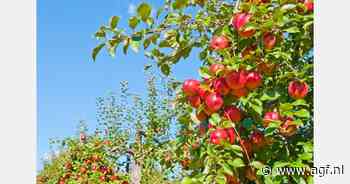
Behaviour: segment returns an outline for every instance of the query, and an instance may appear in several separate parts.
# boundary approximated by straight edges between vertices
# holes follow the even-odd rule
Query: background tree
[[[97,100],[97,119],[99,124],[94,134],[89,135],[86,127],[82,123],[79,127],[78,137],[76,137],[53,141],[51,146],[55,146],[60,153],[44,164],[44,169],[38,173],[38,183],[66,183],[70,184],[77,183],[121,183],[168,184],[175,183],[179,178],[176,163],[172,161],[171,145],[175,146],[174,142],[177,129],[178,128],[174,120],[178,111],[171,106],[173,103],[172,85],[171,79],[167,78],[158,77],[148,68],[148,73],[147,94],[139,95],[129,92],[127,82],[121,82],[121,88],[120,93],[111,93],[105,97],[99,97]]]
[[[154,59],[164,75],[170,75],[171,66],[188,57],[195,48],[199,50],[199,59],[204,63],[199,71],[202,81],[190,79],[184,82],[181,90],[178,86],[177,101],[178,107],[185,107],[186,111],[178,114],[178,121],[181,125],[176,141],[176,159],[182,164],[183,183],[312,183],[312,176],[303,175],[265,176],[259,171],[265,164],[274,168],[287,166],[294,167],[311,167],[313,163],[312,159],[313,131],[313,95],[313,2],[309,0],[253,0],[239,1],[217,0],[166,0],[164,6],[157,10],[155,17],[151,17],[152,7],[146,3],[139,4],[136,16],[129,18],[129,27],[127,31],[117,28],[118,17],[113,15],[108,25],[101,26],[95,35],[101,42],[93,51],[93,60],[102,48],[106,48],[110,55],[114,56],[117,47],[123,44],[123,52],[127,54],[129,47],[136,52],[143,46],[146,56]]]

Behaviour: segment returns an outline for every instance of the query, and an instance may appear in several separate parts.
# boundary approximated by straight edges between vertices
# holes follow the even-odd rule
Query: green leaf
[[[309,118],[310,116],[309,110],[308,112],[306,109],[302,109],[300,110],[295,112],[294,115],[298,117],[305,118]]]
[[[291,27],[284,30],[285,31],[289,33],[296,33],[300,32],[298,27],[294,26],[296,27]]]
[[[260,100],[265,101],[272,101],[277,99],[281,96],[280,95],[279,93],[275,91],[270,90],[266,92],[265,92],[261,98],[260,99]]]
[[[143,3],[139,5],[137,9],[138,16],[140,16],[142,21],[146,22],[151,13],[152,9],[150,5],[146,3]]]
[[[221,118],[219,114],[217,113],[215,113],[211,115],[210,119],[210,123],[214,125],[218,125],[221,121]]]
[[[200,67],[199,71],[199,75],[203,78],[210,78],[211,76],[209,73],[209,71],[207,67]]]
[[[256,103],[257,101],[255,101],[251,102],[249,104],[250,106],[254,111],[260,115],[262,115],[263,108],[261,103]],[[254,104],[253,102],[254,102],[255,102]]]
[[[105,43],[101,43],[103,44],[100,44],[96,47],[93,49],[92,55],[93,61],[95,61],[97,56],[100,51],[105,45]]]
[[[193,180],[190,178],[186,177],[182,180],[181,184],[194,184]]]
[[[139,50],[140,44],[141,42],[140,41],[136,41],[132,40],[130,43],[131,48],[134,52],[138,52]]]
[[[231,147],[230,145],[231,149],[241,152],[242,152],[242,148],[240,146],[236,145],[231,145]]]
[[[262,163],[258,161],[252,161],[251,163],[251,167],[252,166],[257,169],[260,169],[264,167],[265,165]]]
[[[189,2],[189,0],[175,0],[175,1],[172,5],[173,8],[176,9],[181,9],[185,7],[186,7]]]
[[[110,27],[111,29],[115,29],[120,19],[120,17],[118,16],[112,16],[110,19]]]
[[[233,171],[232,170],[228,164],[224,163],[223,165],[222,163],[223,169],[226,174],[233,175]]]
[[[242,126],[247,129],[250,129],[252,126],[254,122],[253,119],[249,118],[247,118],[242,121]]]
[[[162,73],[167,76],[170,74],[170,66],[167,64],[163,64],[163,66],[162,64],[160,68]]]
[[[230,162],[229,163],[232,167],[236,168],[243,167],[245,166],[244,162],[241,158],[237,158],[233,160],[228,161]]]
[[[278,162],[275,162],[273,167],[276,168],[286,167],[287,166],[291,164],[288,162],[276,161]]]
[[[294,106],[309,106],[304,99],[299,99],[295,101],[291,104]]]
[[[130,16],[129,23],[129,27],[133,29],[135,29],[137,25],[138,25],[140,21],[137,17],[133,16],[131,18]]]

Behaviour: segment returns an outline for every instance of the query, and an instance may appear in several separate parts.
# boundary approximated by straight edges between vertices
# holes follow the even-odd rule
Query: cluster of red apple
[[[186,80],[183,84],[182,90],[186,96],[189,103],[193,108],[198,108],[202,105],[204,105],[205,109],[197,114],[198,119],[202,121],[207,118],[207,116],[219,111],[224,105],[224,96],[231,95],[237,98],[243,97],[248,95],[249,91],[253,90],[261,86],[262,82],[262,76],[259,72],[255,71],[249,71],[242,69],[235,71],[231,71],[227,70],[223,64],[212,64],[209,68],[209,72],[214,77],[210,79],[206,79],[201,83],[200,81],[192,79]],[[241,120],[240,110],[232,106],[228,106],[223,109],[223,113],[226,118],[230,120],[235,122]],[[219,72],[222,76],[217,76]]]
[[[224,96],[231,95],[237,98],[247,96],[250,91],[255,89],[262,85],[262,77],[261,72],[270,74],[275,66],[264,63],[259,63],[257,71],[248,71],[244,69],[241,69],[237,71],[230,71],[223,64],[217,63],[209,66],[209,74],[213,77],[202,82],[192,79],[186,80],[183,84],[182,89],[187,98],[189,104],[198,110],[201,106],[203,110],[197,111],[197,119],[200,121],[204,121],[209,116],[214,113],[222,110],[222,114],[224,118],[233,122],[239,122],[241,119],[241,112],[237,107],[231,106],[224,107]],[[238,33],[240,37],[247,38],[251,37],[255,34],[256,30],[252,28],[244,28],[252,18],[252,14],[242,12],[234,15],[231,20],[230,24]],[[265,125],[272,121],[285,121],[280,128],[280,132],[287,136],[293,135],[296,129],[291,118],[284,118],[282,119],[273,112],[267,112],[264,119]],[[232,128],[221,129],[223,128],[217,128],[211,132],[210,139],[213,144],[219,144],[224,140],[234,144],[235,134]],[[288,92],[291,97],[295,99],[300,99],[305,97],[308,92],[308,85],[302,81],[297,80],[290,82],[288,88]],[[230,41],[226,36],[220,35],[222,36],[213,36],[213,37],[210,43],[210,48],[215,51],[219,51],[230,47]],[[274,48],[278,38],[271,32],[265,32],[262,38],[263,44],[266,50],[270,50]],[[254,132],[251,137],[252,142],[258,145],[261,144],[263,135],[259,132]],[[246,57],[250,52],[255,50],[256,46],[253,45],[246,48],[242,53],[242,57]],[[309,11],[313,6],[313,2],[306,0],[305,5]]]
[[[70,162],[65,163],[64,167],[66,172],[59,180],[59,184],[65,184],[68,179],[73,178],[78,181],[83,181],[85,176],[92,173],[98,173],[100,174],[99,179],[101,182],[112,181],[116,181],[121,179],[114,171],[111,167],[104,166],[101,162],[101,158],[97,155],[94,155],[90,157],[92,158],[84,159],[83,163],[79,166],[73,167],[73,166],[72,162],[68,161]],[[123,180],[122,184],[128,184],[128,182]],[[74,170],[77,172],[75,175],[72,174]]]
[[[242,118],[241,110],[234,106],[224,106],[224,97],[228,96],[232,96],[236,98],[247,96],[249,92],[261,86],[262,82],[262,75],[256,71],[247,71],[243,69],[236,71],[230,71],[222,64],[212,64],[209,68],[209,72],[213,77],[210,79],[206,79],[201,83],[200,81],[192,79],[186,80],[183,84],[183,91],[187,98],[189,104],[193,107],[197,109],[201,106],[204,106],[203,110],[197,112],[197,119],[200,121],[204,121],[207,117],[216,112],[221,112],[224,118],[233,122],[239,122]],[[210,135],[210,139],[213,144],[220,144],[224,139],[233,144],[236,136],[232,128],[228,128],[224,129],[220,128],[216,128]]]

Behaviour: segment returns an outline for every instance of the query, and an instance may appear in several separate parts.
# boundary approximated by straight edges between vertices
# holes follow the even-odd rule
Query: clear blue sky
[[[153,61],[148,60],[144,57],[142,52],[138,54],[131,54],[127,56],[120,54],[114,59],[110,58],[105,54],[100,55],[96,63],[92,62],[90,57],[92,48],[96,45],[96,41],[91,37],[101,24],[107,23],[110,16],[115,15],[121,16],[121,20],[120,25],[124,28],[127,24],[127,19],[133,11],[132,5],[136,5],[142,1],[138,0],[65,0],[53,1],[37,0],[38,11],[37,16],[38,23],[37,38],[37,66],[38,88],[38,123],[37,158],[38,170],[43,166],[41,160],[45,153],[49,151],[49,138],[61,138],[74,135],[79,120],[85,120],[92,129],[96,126],[96,98],[102,96],[106,95],[108,91],[115,91],[119,89],[119,81],[128,80],[132,91],[140,93],[145,90],[143,68],[144,64]],[[186,60],[175,66],[173,73],[177,79],[182,80],[186,78],[197,78],[197,69],[200,63],[197,57],[198,53],[194,53]],[[154,6],[160,6],[160,0],[145,0]]]

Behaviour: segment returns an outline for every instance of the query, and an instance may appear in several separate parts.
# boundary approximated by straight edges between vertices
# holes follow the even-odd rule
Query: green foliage
[[[166,75],[170,75],[172,66],[182,60],[186,59],[194,48],[200,52],[198,58],[203,63],[198,73],[202,78],[211,79],[218,77],[225,77],[225,72],[210,74],[208,67],[214,63],[223,64],[228,71],[236,71],[240,69],[260,72],[263,76],[261,86],[244,97],[236,98],[229,95],[224,96],[225,106],[232,105],[242,110],[244,117],[240,123],[234,123],[224,119],[221,111],[211,114],[199,124],[192,116],[199,111],[206,110],[203,102],[197,110],[190,106],[184,93],[178,92],[176,98],[176,111],[177,121],[180,126],[175,141],[168,141],[165,146],[158,149],[171,153],[173,162],[181,164],[181,171],[178,175],[183,178],[182,183],[201,183],[205,184],[220,183],[257,183],[312,183],[312,177],[302,176],[264,176],[259,170],[264,165],[275,167],[287,166],[294,167],[311,167],[313,163],[312,159],[313,129],[313,13],[307,10],[302,2],[295,0],[247,1],[239,1],[234,3],[224,0],[176,0],[166,1],[164,6],[158,10],[155,19],[149,17],[151,9],[149,5],[142,3],[138,8],[138,14],[129,20],[129,25],[132,29],[126,31],[108,26],[102,26],[95,35],[109,52],[113,56],[119,43],[124,44],[123,49],[126,54],[130,46],[132,50],[137,51],[143,46],[146,56],[154,59],[161,72]],[[216,145],[210,144],[210,134],[213,128],[206,131],[205,136],[200,132],[200,126],[206,126],[210,123],[218,127],[227,128],[227,124],[234,128],[238,140],[233,146],[226,142],[222,145]],[[309,85],[308,95],[302,99],[292,98],[288,91],[288,86],[291,81],[303,81]],[[252,132],[262,132],[264,145],[253,145],[252,153],[248,154],[246,148],[242,145],[241,140],[251,140]],[[241,12],[249,13],[253,18],[238,31],[230,23],[234,15]],[[229,46],[220,50],[213,49],[210,43],[213,36],[225,36],[230,42]],[[264,127],[264,114],[272,111],[277,112],[282,116],[284,120],[273,121]],[[267,33],[274,34],[277,43],[271,48],[267,48],[264,38]],[[255,30],[250,37],[242,37],[242,30]],[[283,129],[283,124],[291,120],[293,124],[289,130]],[[102,45],[98,45],[92,53],[98,53]],[[151,128],[163,127],[162,123]],[[254,48],[247,54],[247,48]],[[172,169],[174,165],[164,166]],[[249,168],[254,170],[249,173]],[[177,91],[181,91],[178,86]]]

